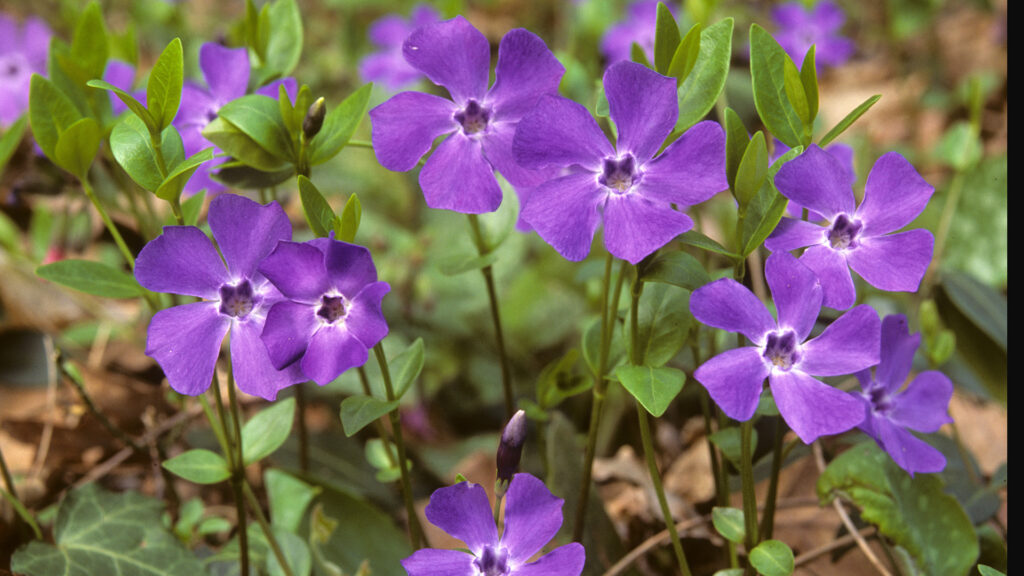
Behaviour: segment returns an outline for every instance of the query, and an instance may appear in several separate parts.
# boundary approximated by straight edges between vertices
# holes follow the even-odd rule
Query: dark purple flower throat
[[[478,570],[478,574],[482,576],[505,576],[509,574],[509,568],[507,564],[508,556],[508,551],[504,548],[487,545],[480,556],[474,560],[474,564]]]
[[[768,333],[767,340],[764,350],[763,357],[774,366],[784,371],[788,371],[801,359],[801,355],[798,345],[796,334],[791,330],[785,330]]]
[[[454,115],[455,120],[459,122],[465,135],[473,135],[485,131],[491,116],[491,110],[480,105],[476,100],[470,99],[465,107]]]
[[[322,298],[322,304],[317,311],[317,315],[328,323],[332,324],[345,317],[347,310],[346,301],[343,296],[334,296],[324,295]]]
[[[246,278],[235,284],[225,284],[220,287],[220,302],[221,300],[220,312],[225,315],[240,319],[244,319],[256,308],[259,303],[260,299],[255,293],[251,284]]]
[[[864,225],[857,219],[852,219],[845,214],[840,214],[835,220],[828,233],[829,241],[833,249],[839,250],[857,247],[857,237]]]
[[[626,154],[619,158],[608,157],[604,159],[602,173],[599,177],[599,183],[609,189],[614,193],[623,194],[629,191],[640,179],[640,174],[634,158],[631,154]]]

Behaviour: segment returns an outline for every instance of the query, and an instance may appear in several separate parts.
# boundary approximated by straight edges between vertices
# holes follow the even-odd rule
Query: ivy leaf
[[[62,574],[68,576],[195,576],[204,572],[202,564],[165,527],[161,519],[163,503],[135,492],[111,493],[90,484],[68,493],[58,510],[54,531],[55,546],[35,540],[16,552],[11,561],[11,571],[26,574]]]
[[[138,297],[141,293],[141,288],[132,275],[100,262],[71,259],[65,259],[41,266],[36,269],[36,274],[42,278],[74,289],[83,292],[104,297],[122,299]]]
[[[183,85],[183,58],[182,45],[179,38],[175,38],[168,45],[161,54],[151,70],[147,86],[147,107],[153,118],[157,131],[161,131],[172,123],[178,111],[180,105]]]
[[[231,474],[227,463],[223,457],[211,451],[203,449],[192,449],[164,462],[163,467],[172,473],[184,479],[197,484],[214,484],[227,480]]]
[[[295,406],[295,398],[289,398],[279,401],[261,411],[251,418],[242,428],[242,439],[243,459],[245,466],[260,461],[274,452],[284,443],[290,433],[294,418]]]
[[[340,415],[345,435],[351,437],[373,422],[394,410],[398,408],[399,402],[395,400],[389,402],[366,395],[357,395],[346,398],[341,404]]]
[[[347,145],[353,134],[366,114],[372,89],[372,83],[367,83],[347,97],[339,105],[328,112],[320,131],[310,142],[309,161],[310,166],[322,164],[335,156]]]
[[[678,88],[679,115],[675,128],[676,132],[681,133],[703,119],[713,106],[724,88],[729,69],[734,20],[727,18],[706,28],[700,34],[699,53],[690,72]]]
[[[685,373],[675,368],[664,366],[660,367],[642,366],[621,366],[615,370],[615,374],[626,390],[653,416],[660,417],[682,389],[686,379]]]

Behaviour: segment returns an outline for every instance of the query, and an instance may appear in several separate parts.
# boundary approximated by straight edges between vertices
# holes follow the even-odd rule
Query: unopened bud
[[[311,105],[304,119],[302,129],[307,140],[311,140],[318,134],[322,127],[324,120],[326,111],[324,98],[320,97]]]
[[[526,420],[524,410],[518,410],[509,421],[502,434],[496,457],[497,469],[497,477],[499,482],[503,481],[508,482],[515,473],[519,465],[526,436]]]

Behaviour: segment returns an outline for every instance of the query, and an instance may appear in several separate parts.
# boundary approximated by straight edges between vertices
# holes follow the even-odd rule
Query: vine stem
[[[407,463],[406,452],[399,413],[397,409],[389,413],[394,441],[398,454],[399,466],[403,498],[407,514],[409,518],[409,532],[410,540],[414,550],[420,549],[422,542],[422,530],[415,508]],[[387,401],[391,402],[396,400],[386,357],[382,345],[378,342],[374,347],[374,353],[380,368],[386,394]]]
[[[247,576],[250,572],[249,564],[248,525],[243,486],[245,482],[240,419],[238,409],[233,377],[229,361],[228,381],[229,407],[226,413],[218,384],[213,386],[219,414],[224,425],[226,443],[225,452],[231,471],[230,482],[234,495],[238,524],[238,534],[240,550],[240,570],[241,576]],[[233,431],[229,433],[227,428],[229,415],[231,420]]]
[[[741,423],[741,465],[742,495],[745,529],[745,544],[748,554],[759,543],[757,516],[757,509],[752,460],[752,448],[753,418]],[[751,573],[751,566],[748,560],[747,573]]]
[[[372,397],[373,395],[364,366],[360,366],[357,370],[359,375],[363,390],[366,395]],[[379,438],[386,443],[389,439],[389,435],[382,419],[377,419],[374,422]],[[387,460],[392,467],[397,467],[398,464],[394,454],[389,448],[385,452]]]
[[[764,511],[761,522],[760,534],[762,539],[766,540],[772,538],[774,526],[774,520],[780,473],[784,454],[783,443],[785,432],[783,422],[780,417],[777,422],[774,437],[772,465],[769,487]]]
[[[506,349],[495,285],[493,275],[493,266],[489,264],[480,269],[485,281],[489,299],[491,316],[494,327],[499,356],[502,378],[502,382],[506,412],[506,421],[511,419],[515,412],[515,404],[511,374],[511,369]],[[467,214],[475,243],[479,256],[483,257],[491,252],[492,248],[488,246],[481,229],[477,215],[473,214]]]

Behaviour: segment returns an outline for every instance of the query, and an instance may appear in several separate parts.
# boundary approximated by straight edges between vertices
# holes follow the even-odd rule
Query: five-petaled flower
[[[892,151],[878,159],[868,176],[862,203],[855,208],[855,198],[846,170],[836,158],[814,145],[781,168],[774,179],[779,192],[796,203],[820,214],[828,221],[824,225],[788,218],[783,219],[764,244],[772,252],[809,247],[799,259],[817,274],[824,289],[824,305],[836,309],[847,309],[855,303],[856,293],[850,270],[854,270],[871,285],[881,290],[913,292],[917,290],[932,258],[934,239],[930,231],[918,229],[892,234],[912,221],[923,211],[934,190],[904,157]]]
[[[704,201],[728,187],[725,171],[725,139],[723,129],[711,120],[696,124],[655,158],[656,153],[675,126],[678,115],[676,81],[636,63],[623,61],[610,66],[603,77],[611,118],[618,130],[617,144],[613,147],[589,112],[578,103],[556,96],[545,96],[520,123],[513,142],[516,160],[525,167],[535,169],[564,169],[565,175],[546,181],[532,191],[521,215],[563,257],[575,261],[586,258],[603,212],[605,245],[611,254],[635,264],[693,226],[693,222],[681,209]]]
[[[262,337],[274,366],[278,368],[297,363],[308,378],[320,385],[326,385],[348,369],[362,365],[368,360],[368,351],[388,334],[388,327],[381,310],[381,300],[390,289],[389,284],[377,280],[377,272],[367,248],[327,238],[319,238],[306,243],[280,242],[270,255],[259,265],[259,269],[288,300],[277,302],[269,311]]]
[[[433,493],[425,511],[428,520],[452,536],[464,541],[471,554],[456,550],[421,549],[401,562],[409,576],[578,576],[584,567],[585,551],[581,544],[573,542],[555,549],[533,562],[528,561],[547,544],[561,526],[563,500],[552,495],[542,481],[527,473],[513,475],[506,497],[504,531],[499,537],[486,492],[482,486],[465,482],[439,489]]]
[[[838,34],[845,20],[845,16],[841,8],[832,2],[826,0],[817,3],[813,11],[809,11],[799,2],[790,2],[776,7],[772,12],[772,18],[778,28],[775,38],[793,60],[799,65],[812,45],[815,45],[815,62],[827,67],[836,67],[842,65],[852,56],[855,46],[851,40]]]
[[[495,211],[501,203],[502,193],[494,174],[495,169],[514,186],[535,186],[544,177],[519,166],[512,156],[512,140],[517,122],[534,106],[540,96],[557,92],[564,69],[539,37],[524,29],[513,29],[506,34],[500,43],[494,83],[488,90],[490,48],[487,39],[467,21],[460,17],[419,28],[405,42],[403,50],[408,62],[432,81],[448,90],[453,100],[418,92],[401,92],[370,111],[373,144],[379,163],[393,171],[411,170],[439,136],[449,134],[436,148],[421,170],[419,180],[428,207],[466,213],[482,213]]]
[[[902,315],[889,315],[882,322],[880,361],[873,374],[869,368],[856,373],[862,390],[854,395],[863,401],[866,417],[859,427],[887,451],[896,463],[910,474],[941,472],[947,461],[938,450],[912,434],[910,430],[927,433],[935,432],[944,424],[952,422],[947,410],[953,391],[952,382],[941,372],[933,370],[920,373],[903,389],[903,385],[910,373],[914,354],[920,344],[921,334],[909,334],[907,318]]]
[[[407,62],[403,53],[403,43],[410,34],[419,28],[440,21],[437,13],[430,5],[422,4],[415,7],[410,18],[406,19],[396,14],[389,14],[372,23],[367,33],[370,41],[380,49],[364,57],[359,66],[360,76],[366,81],[381,84],[393,93],[422,79],[424,75]]]
[[[28,108],[31,76],[34,72],[45,76],[51,33],[49,27],[39,18],[29,18],[21,26],[4,14],[0,14],[0,128],[12,123]]]
[[[259,263],[281,241],[291,239],[291,225],[281,206],[274,202],[264,206],[239,195],[225,194],[214,199],[210,205],[208,221],[220,254],[203,231],[194,226],[165,226],[162,234],[143,247],[136,262],[135,275],[140,284],[150,290],[198,297],[205,300],[162,310],[155,314],[149,325],[146,353],[159,363],[173,389],[185,395],[199,395],[210,386],[223,339],[229,331],[233,376],[240,390],[272,401],[282,388],[307,380],[297,366],[275,369],[260,338],[268,310],[282,295],[256,270]]]
[[[732,279],[721,279],[706,285],[693,292],[689,306],[695,318],[709,326],[743,334],[753,345],[731,349],[708,360],[695,371],[694,376],[729,417],[742,421],[750,419],[757,408],[765,378],[769,380],[771,391],[781,416],[806,444],[820,436],[841,433],[859,424],[864,419],[864,407],[858,399],[820,381],[816,377],[849,375],[878,363],[881,324],[874,309],[864,304],[852,309],[836,320],[817,337],[807,340],[821,308],[822,288],[813,272],[788,253],[774,253],[766,260],[765,275],[779,315],[777,320],[749,289]]]

